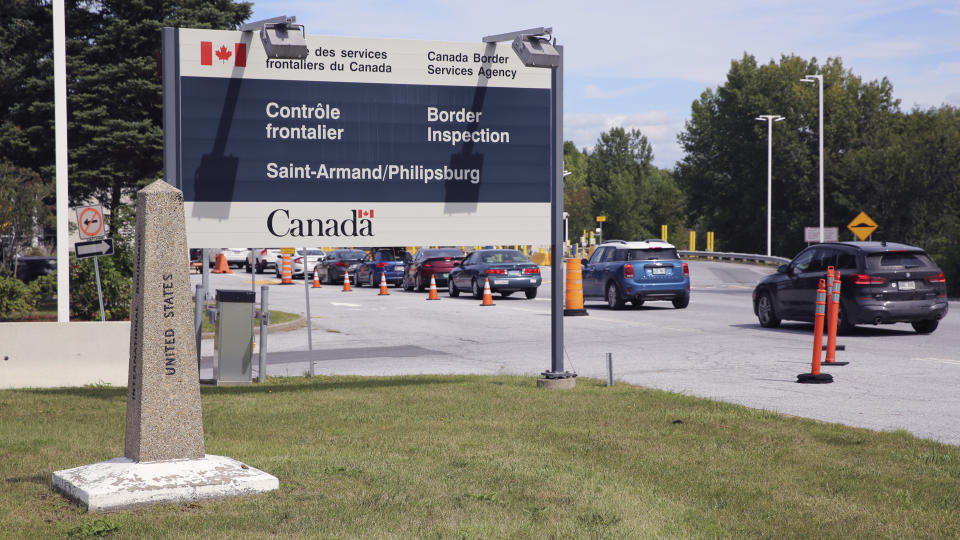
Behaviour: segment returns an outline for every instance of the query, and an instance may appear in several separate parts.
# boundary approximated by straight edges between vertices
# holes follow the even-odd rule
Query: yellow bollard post
[[[669,240],[668,239],[668,226],[666,225],[662,225],[661,228],[661,239],[665,241]]]
[[[691,251],[695,251],[696,249],[696,232],[695,230],[691,230],[689,234],[689,250]]]

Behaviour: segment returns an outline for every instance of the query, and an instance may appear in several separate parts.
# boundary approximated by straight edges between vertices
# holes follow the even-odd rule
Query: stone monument
[[[193,316],[182,192],[161,179],[139,191],[137,200],[136,249],[131,315],[130,348],[124,457],[53,473],[53,487],[94,512],[151,503],[182,501],[250,494],[278,489],[278,478],[229,458],[205,454]]]

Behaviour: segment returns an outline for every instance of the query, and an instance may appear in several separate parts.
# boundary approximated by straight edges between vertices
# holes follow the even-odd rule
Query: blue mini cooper
[[[690,281],[688,265],[680,260],[676,249],[673,245],[661,240],[652,240],[629,242],[621,240],[610,240],[599,246],[588,260],[583,259],[582,274],[584,299],[604,299],[611,309],[621,309],[628,300],[637,308],[648,300],[670,300],[675,308],[682,309],[688,306],[690,298]]]

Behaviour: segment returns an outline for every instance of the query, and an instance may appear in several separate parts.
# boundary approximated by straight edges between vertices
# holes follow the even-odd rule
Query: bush
[[[35,303],[32,298],[30,292],[30,286],[16,278],[0,275],[0,318],[8,320],[13,320],[20,319],[26,316],[34,309]]]

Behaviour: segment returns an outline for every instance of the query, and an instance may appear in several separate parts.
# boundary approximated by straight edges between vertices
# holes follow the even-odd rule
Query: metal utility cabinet
[[[224,290],[216,290],[215,354],[214,363],[214,378],[217,385],[239,385],[252,383],[252,357],[255,292],[248,290]]]

